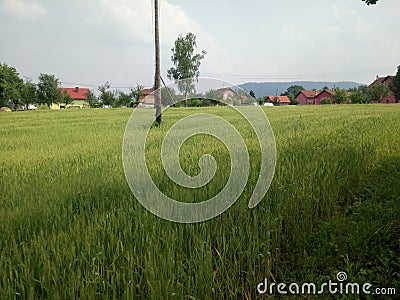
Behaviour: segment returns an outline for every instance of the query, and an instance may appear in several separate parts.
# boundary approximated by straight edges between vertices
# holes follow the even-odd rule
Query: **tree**
[[[61,95],[59,99],[59,104],[63,104],[66,108],[66,106],[72,104],[74,100],[72,98],[67,92],[66,90],[62,90],[58,89],[59,93],[61,93]]]
[[[340,89],[341,88],[336,88],[334,91],[336,92],[332,95],[332,99],[336,102],[334,103],[339,104],[346,103],[348,100],[348,98],[346,90]]]
[[[320,102],[321,105],[331,104],[332,102],[333,101],[329,98],[322,98]]]
[[[100,95],[99,98],[103,105],[111,106],[114,105],[115,101],[115,93],[110,90],[111,85],[108,81],[103,85],[99,86],[98,89],[100,91]]]
[[[0,64],[0,106],[7,106],[10,100],[14,105],[14,106],[18,104],[18,101],[20,97],[21,89],[23,84],[23,80],[19,76],[19,74],[15,68],[8,65],[4,63],[5,64]]]
[[[132,98],[133,98],[131,93],[128,94],[123,92],[119,92],[118,98],[117,101],[117,105],[120,106],[127,106],[132,102]]]
[[[380,103],[384,98],[389,96],[390,95],[390,91],[388,87],[384,84],[380,83],[377,83],[372,86],[369,87],[368,92],[370,100],[374,102],[378,102]]]
[[[211,89],[207,91],[204,96],[205,98],[205,105],[209,106],[212,105],[225,105],[221,102],[223,102],[223,94],[221,91],[213,89]]]
[[[99,106],[98,105],[98,100],[93,91],[91,90],[89,90],[89,91],[85,93],[86,99],[88,103],[90,108],[95,107]]]
[[[256,99],[256,96],[253,90],[250,90],[249,94],[252,98]]]
[[[348,92],[350,92],[349,100],[350,99],[352,104],[364,104],[369,102],[368,93],[368,86],[362,85],[360,86],[348,89]]]
[[[207,51],[203,50],[200,52],[202,53],[194,54],[195,49],[197,48],[196,37],[193,33],[189,32],[185,37],[180,34],[175,42],[175,46],[171,49],[173,54],[172,53],[171,59],[174,66],[167,71],[167,75],[169,79],[174,79],[177,84],[180,91],[184,96],[185,102],[185,106],[187,106],[187,95],[195,91],[194,81],[197,81],[200,74],[199,70],[201,63]]]
[[[20,100],[21,102],[25,107],[25,109],[28,109],[30,103],[31,104],[37,103],[37,88],[35,84],[30,80],[32,79],[27,78],[23,84],[21,90]]]
[[[131,94],[133,98],[134,98],[136,102],[138,102],[140,98],[143,94],[143,92],[144,86],[138,84],[137,83],[135,88],[131,88]]]
[[[291,105],[295,105],[299,103],[295,98],[297,94],[304,90],[304,87],[299,85],[293,85],[289,87],[288,87],[286,91],[287,92],[282,93],[281,96],[286,96],[289,98],[290,102]]]
[[[392,83],[390,84],[390,88],[393,92],[395,99],[395,100],[397,104],[400,100],[400,66],[397,67],[397,72],[393,79]]]
[[[364,93],[361,91],[355,91],[351,93],[349,97],[351,101],[352,104],[363,104],[368,103],[368,96]]]
[[[39,76],[39,82],[37,86],[38,90],[38,94],[39,102],[45,104],[50,108],[53,102],[54,103],[60,103],[61,101],[62,94],[61,93],[58,89],[59,83],[60,85],[59,79],[54,76],[55,75],[41,73]]]

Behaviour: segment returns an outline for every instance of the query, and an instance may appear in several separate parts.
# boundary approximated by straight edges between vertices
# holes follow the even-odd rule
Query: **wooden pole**
[[[161,88],[160,66],[160,47],[159,42],[160,44],[159,37],[159,11],[158,0],[154,0],[155,10],[155,59],[156,63],[155,68],[155,80],[154,87],[156,92],[155,93],[155,101],[154,105],[156,110],[156,122],[159,124],[163,123],[162,122],[161,108],[162,109],[161,99],[160,86]]]

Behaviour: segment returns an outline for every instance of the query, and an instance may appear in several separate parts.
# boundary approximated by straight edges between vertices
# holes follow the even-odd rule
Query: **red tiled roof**
[[[278,97],[279,102],[282,103],[290,103],[290,99],[286,96],[267,96],[267,99],[271,100],[269,101],[274,101],[276,97],[277,99]]]
[[[142,90],[142,94],[143,96],[147,96],[151,94],[151,93],[155,91],[155,88],[153,87],[149,88],[146,88]]]
[[[301,93],[305,95],[308,98],[314,98],[321,92],[317,90],[302,90],[299,94]],[[297,94],[296,97],[298,96]]]
[[[377,84],[378,83],[383,83],[388,79],[393,79],[394,76],[390,75],[383,77],[379,77],[373,82],[368,86],[373,86]]]
[[[89,92],[89,88],[82,88],[76,87],[74,88],[61,88],[61,90],[63,90],[67,92],[72,99],[79,100],[86,100],[87,98],[86,94]]]

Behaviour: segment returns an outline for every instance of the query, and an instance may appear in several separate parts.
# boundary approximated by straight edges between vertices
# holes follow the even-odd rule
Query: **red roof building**
[[[390,94],[389,96],[384,98],[380,103],[386,104],[387,103],[396,103],[395,97],[393,92],[390,88],[390,84],[392,83],[393,79],[394,76],[389,75],[385,77],[377,77],[377,79],[368,86],[371,87],[379,83],[388,86],[389,90],[390,90]]]
[[[316,90],[301,90],[295,97],[295,99],[298,100],[301,105],[314,104],[315,104],[315,99],[317,95],[318,95],[320,91]]]
[[[139,102],[142,102],[150,104],[154,104],[155,100],[154,98],[154,94],[152,94],[155,90],[155,88],[153,87],[149,88],[146,88],[142,90],[142,93],[139,98]]]
[[[290,103],[290,99],[286,96],[267,96],[266,99],[267,102],[271,102],[272,103],[276,101],[278,101],[280,105],[289,105]]]
[[[82,88],[77,87],[73,88],[61,88],[62,91],[66,91],[69,96],[74,100],[86,100],[87,98],[87,93],[90,91],[89,88]]]

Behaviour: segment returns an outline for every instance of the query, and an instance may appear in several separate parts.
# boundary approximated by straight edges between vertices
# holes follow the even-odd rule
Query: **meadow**
[[[226,182],[229,171],[226,148],[216,139],[203,135],[189,139],[182,149],[180,159],[183,169],[193,176],[198,172],[197,158],[206,153],[213,154],[218,164],[216,176],[207,186],[195,190],[185,189],[173,183],[162,170],[159,152],[162,139],[170,126],[183,117],[198,112],[215,113],[232,122],[244,138],[251,158],[250,176],[243,194],[231,208],[212,220],[195,224],[179,224],[160,219],[144,209],[133,196],[125,179],[122,163],[122,144],[125,128],[132,109],[94,109],[0,113],[0,299],[265,299],[273,296],[257,294],[256,286],[265,278],[272,282],[323,282],[336,279],[338,271],[345,271],[352,282],[369,282],[375,286],[400,288],[400,134],[400,105],[333,105],[329,106],[264,107],[275,134],[277,150],[277,164],[271,187],[261,203],[253,209],[247,209],[247,203],[258,176],[260,148],[248,123],[227,107],[208,108],[170,109],[164,114],[164,124],[152,129],[146,147],[149,171],[160,189],[173,198],[182,201],[202,201],[219,192]]]

